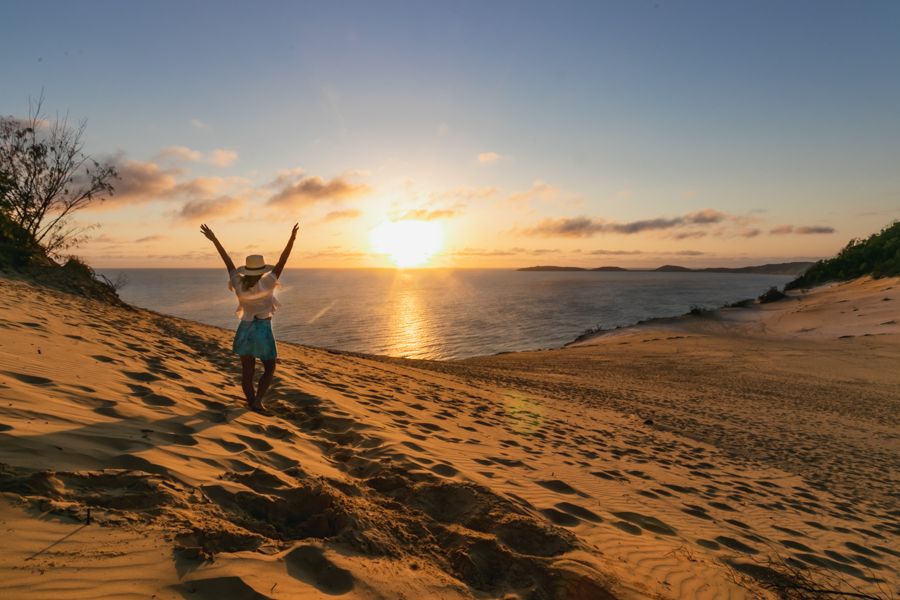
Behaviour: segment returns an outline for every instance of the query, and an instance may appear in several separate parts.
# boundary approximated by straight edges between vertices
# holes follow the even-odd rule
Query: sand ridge
[[[16,535],[12,550],[0,553],[0,568],[17,598],[46,597],[49,590],[67,589],[68,597],[92,597],[98,569],[114,574],[108,594],[124,597],[193,598],[232,597],[497,598],[738,598],[766,594],[753,567],[775,551],[790,560],[838,575],[863,590],[897,588],[896,520],[887,491],[896,476],[896,411],[891,411],[892,377],[862,382],[857,412],[841,413],[857,465],[869,450],[875,466],[861,467],[860,480],[880,474],[887,481],[850,501],[858,481],[836,466],[817,480],[783,456],[783,451],[737,453],[724,439],[735,434],[741,411],[704,414],[724,383],[711,375],[674,380],[665,370],[673,361],[722,360],[749,351],[750,335],[709,335],[696,329],[666,336],[634,331],[631,345],[641,349],[640,360],[628,366],[605,350],[626,340],[609,338],[591,346],[446,363],[396,360],[280,344],[280,365],[266,417],[242,410],[229,332],[145,311],[116,309],[7,279],[0,300],[0,464],[0,488],[7,501],[0,516],[13,530],[45,533]],[[86,533],[143,536],[133,551],[143,576],[130,577],[132,567],[93,553]],[[895,337],[844,338],[873,369],[897,356]],[[57,534],[72,536],[53,548],[69,553],[52,570],[24,570],[21,562]],[[729,403],[743,389],[762,398],[797,373],[789,370],[766,381],[734,381]],[[802,431],[786,429],[787,443],[796,443]],[[777,354],[811,351],[778,346]],[[82,529],[88,507],[95,523]],[[834,446],[821,449],[825,466]],[[780,416],[794,424],[797,415],[789,411]],[[26,311],[12,300],[27,297]],[[867,430],[875,442],[860,443]]]

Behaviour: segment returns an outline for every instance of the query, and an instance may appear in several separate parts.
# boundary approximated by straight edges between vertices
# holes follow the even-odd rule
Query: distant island
[[[630,269],[614,266],[604,266],[593,268],[586,268],[580,267],[543,265],[520,268],[516,271],[634,271],[677,272],[705,272],[790,275],[797,276],[801,275],[815,263],[811,262],[785,262],[743,267],[721,267],[691,268],[675,265],[665,265],[652,269]]]

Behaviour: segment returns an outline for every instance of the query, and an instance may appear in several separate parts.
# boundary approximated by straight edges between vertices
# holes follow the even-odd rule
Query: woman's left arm
[[[291,252],[299,228],[299,224],[295,224],[292,230],[290,238],[280,257],[280,258],[273,271],[276,277],[279,278],[285,266]]]

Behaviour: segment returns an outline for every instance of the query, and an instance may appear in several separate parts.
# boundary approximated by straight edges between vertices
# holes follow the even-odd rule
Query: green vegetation
[[[812,266],[802,275],[785,286],[785,290],[810,287],[831,281],[844,281],[867,275],[877,278],[900,275],[900,221],[895,221],[878,233],[864,240],[856,239],[850,241],[835,257],[819,261]]]

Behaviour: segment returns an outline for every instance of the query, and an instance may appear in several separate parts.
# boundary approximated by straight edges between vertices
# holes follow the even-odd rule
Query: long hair
[[[262,275],[243,275],[241,278],[241,285],[243,290],[248,290],[252,287],[258,282]]]

